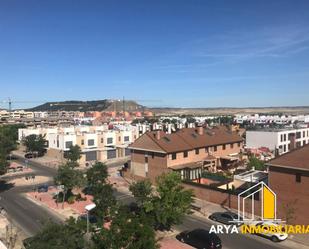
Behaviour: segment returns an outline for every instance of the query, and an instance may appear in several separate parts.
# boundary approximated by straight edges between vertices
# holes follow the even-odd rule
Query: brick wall
[[[171,170],[167,168],[167,155],[165,154],[148,152],[135,150],[131,153],[131,172],[132,174],[136,174],[137,176],[146,177],[150,179],[153,183],[155,181],[156,177],[164,173],[170,172]],[[145,158],[146,153],[147,153],[148,163],[148,172],[146,176],[145,165],[146,163]]]
[[[188,163],[201,161],[205,159],[209,154],[205,149],[206,148],[200,148],[199,150],[199,154],[196,154],[195,150],[188,151],[188,156],[184,158],[184,152],[178,152],[176,156],[176,159],[172,160],[171,154],[169,154],[167,164],[169,167],[171,166]],[[217,157],[226,156],[230,155],[231,154],[240,153],[240,151],[242,147],[242,143],[241,142],[239,147],[238,143],[234,143],[232,148],[230,144],[226,144],[225,146],[225,150],[223,150],[223,145],[218,145],[217,147],[217,151],[214,151],[214,147],[209,147],[209,150],[212,150],[211,154]]]
[[[238,200],[237,195],[232,194],[227,191],[222,191],[214,189],[208,188],[206,186],[202,186],[197,184],[193,184],[183,183],[184,188],[187,189],[192,189],[194,194],[196,198],[210,202],[218,204],[224,207],[231,208],[237,210],[238,208]],[[261,214],[261,205],[260,201],[255,200],[254,203],[255,212],[254,210],[255,215],[260,216]],[[252,212],[251,200],[247,200],[245,203],[245,209],[248,214],[251,214]]]
[[[293,171],[270,167],[269,176],[269,185],[274,192],[276,193],[277,197],[277,217],[287,221],[287,215],[288,211],[294,210],[293,218],[288,221],[291,224],[301,224],[308,225],[309,223],[308,206],[309,208],[309,177],[308,173]],[[296,182],[296,173],[301,174],[301,182]],[[289,207],[286,206],[289,205]]]

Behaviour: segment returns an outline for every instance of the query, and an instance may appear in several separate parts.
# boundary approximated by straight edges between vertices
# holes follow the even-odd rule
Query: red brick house
[[[130,170],[133,175],[140,177],[146,177],[152,180],[163,173],[173,170],[180,172],[183,179],[198,179],[202,172],[207,169],[214,172],[219,168],[228,168],[234,163],[238,161],[237,157],[243,146],[243,140],[236,132],[232,132],[224,126],[220,126],[212,129],[207,129],[202,127],[194,128],[185,128],[171,134],[166,134],[161,131],[156,131],[148,132],[141,136],[129,147],[131,150],[131,163]]]
[[[278,217],[292,224],[298,224],[309,225],[309,216],[307,208],[309,207],[309,145],[305,145],[305,146],[287,153],[268,162],[269,172],[269,185],[276,194],[277,196],[277,217]]]

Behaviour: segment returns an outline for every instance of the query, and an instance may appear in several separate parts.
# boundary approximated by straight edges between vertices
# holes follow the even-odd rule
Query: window
[[[114,138],[110,137],[108,138],[107,139],[107,144],[112,144],[113,143],[113,139]]]
[[[71,141],[66,141],[65,143],[65,147],[68,148],[70,148],[73,144],[73,142]]]
[[[205,153],[208,153],[208,147],[205,147]]]
[[[188,151],[184,151],[183,156],[184,158],[188,157]]]
[[[118,139],[119,143],[121,141],[121,137],[119,135]]]
[[[127,142],[131,139],[130,138],[129,136],[124,136],[124,141]]]
[[[84,140],[82,138],[81,142],[81,145],[84,145]]]
[[[281,134],[280,139],[281,142],[283,142],[283,134]]]
[[[239,143],[238,141],[238,147],[242,146],[241,145],[240,141]]]
[[[284,136],[284,141],[286,141],[287,137],[285,133]]]
[[[199,149],[195,149],[195,154],[198,155],[199,153]]]
[[[148,163],[148,156],[145,156],[145,163]]]
[[[296,139],[302,138],[301,137],[301,132],[297,132],[296,135]]]
[[[224,145],[226,144],[222,145],[222,149],[225,150],[226,149],[226,145]]]
[[[301,183],[301,174],[300,173],[296,173],[296,182]]]
[[[231,150],[232,148],[233,150],[234,145],[232,142],[230,145]]]
[[[176,157],[176,153],[172,153],[172,160],[175,160],[177,156]]]
[[[101,137],[101,143],[105,142],[104,141],[103,137],[102,139]]]
[[[152,160],[155,156],[155,153],[153,151],[152,154]]]
[[[94,139],[89,139],[88,142],[88,146],[94,146]]]
[[[217,151],[217,146],[214,146],[214,151]]]

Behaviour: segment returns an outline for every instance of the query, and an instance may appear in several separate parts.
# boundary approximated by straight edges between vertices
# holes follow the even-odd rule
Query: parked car
[[[218,212],[211,214],[208,218],[214,221],[217,221],[224,224],[233,224],[231,223],[235,220],[238,220],[238,214],[236,214],[232,212]],[[243,222],[238,223],[238,225],[244,224],[243,223]],[[243,219],[241,216],[240,218],[241,222]]]
[[[29,152],[25,154],[24,157],[28,159],[33,158],[35,157],[33,153]]]
[[[89,223],[93,224],[97,223],[97,219],[96,216],[89,214]],[[79,218],[81,220],[87,221],[87,214],[82,214],[84,215],[80,215]]]
[[[267,226],[272,226],[277,227],[280,225],[270,222],[261,222],[263,221],[256,223],[255,226],[260,227],[265,229],[265,233],[260,233],[256,235],[258,235],[267,238],[271,239],[274,242],[278,242],[286,240],[288,236],[288,234],[284,232],[284,227],[283,229],[282,227],[283,231],[280,233],[273,233],[267,230]]]
[[[213,233],[209,233],[209,231],[202,229],[194,229],[196,230],[189,231],[185,231],[177,235],[176,237],[178,240],[191,246],[198,249],[221,249],[222,247],[221,240],[217,235]]]
[[[48,192],[48,185],[47,184],[43,184],[43,185],[38,186],[38,192]]]

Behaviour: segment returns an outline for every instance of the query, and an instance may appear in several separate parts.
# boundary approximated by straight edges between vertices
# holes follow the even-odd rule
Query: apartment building
[[[269,172],[268,181],[271,188],[277,196],[277,217],[280,218],[288,223],[292,224],[309,225],[309,218],[307,209],[309,205],[309,144],[302,147],[271,160],[268,164]]]
[[[303,146],[309,142],[309,128],[291,129],[265,129],[258,130],[254,130],[246,131],[246,147],[251,149],[255,149],[263,147],[266,147],[275,152],[275,154],[280,155],[288,152],[296,148]]]
[[[48,149],[47,154],[60,160],[63,160],[65,151],[68,151],[72,145],[77,145],[81,147],[82,153],[82,157],[80,161],[81,164],[88,164],[94,161],[105,161],[111,159],[129,156],[131,151],[126,147],[138,137],[138,133],[136,127],[132,126],[115,126],[111,129],[106,125],[101,126],[75,126],[51,128],[41,127],[43,128],[33,128],[19,129],[19,141],[30,134],[43,135],[48,142]]]
[[[131,163],[130,168],[131,174],[140,177],[146,177],[152,180],[163,173],[174,170],[180,172],[183,179],[193,180],[199,178],[204,170],[216,172],[218,168],[227,169],[238,160],[237,156],[240,152],[243,146],[243,139],[236,133],[231,131],[225,127],[221,126],[210,129],[206,129],[202,127],[192,128],[185,128],[171,134],[167,134],[162,131],[153,131],[147,132],[137,139],[134,143],[129,146],[131,150]]]

